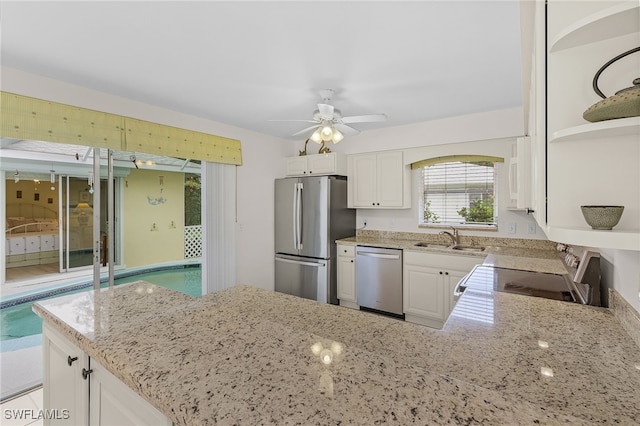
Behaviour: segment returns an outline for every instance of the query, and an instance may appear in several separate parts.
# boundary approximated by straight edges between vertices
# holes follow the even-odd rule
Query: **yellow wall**
[[[7,216],[21,216],[32,217],[30,209],[25,207],[22,214],[16,214],[21,210],[16,207],[17,204],[34,205],[51,210],[56,213],[49,213],[48,217],[57,217],[58,207],[58,182],[53,184],[48,180],[42,180],[38,185],[32,180],[21,180],[15,184],[13,179],[6,180],[6,202],[8,207],[7,212]],[[42,209],[37,209],[32,213],[37,217],[43,217]],[[17,198],[17,191],[21,191],[22,198]],[[34,194],[39,194],[39,200],[34,200]],[[52,203],[47,203],[50,198]],[[56,188],[51,191],[51,187]]]
[[[134,170],[125,178],[123,202],[124,212],[122,220],[124,228],[124,262],[127,267],[134,267],[180,260],[184,259],[184,240],[183,236],[184,220],[184,174],[171,172],[140,169]]]

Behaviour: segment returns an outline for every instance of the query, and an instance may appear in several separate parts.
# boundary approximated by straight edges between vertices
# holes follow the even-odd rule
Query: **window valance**
[[[0,110],[2,117],[0,136],[17,139],[65,143],[127,151],[132,151],[174,157],[236,165],[242,165],[241,142],[238,140],[136,119],[10,93],[2,91],[0,101]]]
[[[487,163],[504,162],[504,158],[491,156],[479,155],[452,155],[448,156],[444,156],[421,160],[411,164],[411,169],[419,169],[427,166],[431,166],[437,164],[452,162],[481,163]]]

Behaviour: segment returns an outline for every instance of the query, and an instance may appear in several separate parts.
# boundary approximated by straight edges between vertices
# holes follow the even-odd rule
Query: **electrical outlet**
[[[367,219],[365,218],[363,218],[363,227],[366,227],[367,225]]]
[[[532,222],[528,223],[528,234],[536,234],[536,227],[537,229],[536,223]]]
[[[511,234],[516,234],[517,230],[517,224],[515,223],[509,223],[508,226],[508,233]]]

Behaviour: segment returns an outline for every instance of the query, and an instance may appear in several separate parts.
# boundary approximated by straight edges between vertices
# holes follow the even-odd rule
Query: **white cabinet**
[[[12,237],[8,238],[8,242],[9,240],[8,249],[8,255],[15,255],[24,254],[26,249],[25,241],[25,237]]]
[[[346,175],[346,160],[345,155],[335,152],[324,154],[309,155],[294,157],[285,158],[286,166],[285,176],[331,175]]]
[[[355,246],[337,244],[337,250],[338,254],[337,259],[337,296],[341,306],[345,306],[351,308],[358,309],[356,295],[355,268]]]
[[[95,361],[91,359],[79,348],[44,322],[43,327],[43,408],[57,414],[54,419],[44,419],[45,425],[117,425],[121,426],[132,425],[165,425],[169,426],[173,423],[165,416]]]
[[[160,426],[164,425],[171,426],[172,422],[166,417],[99,364],[92,362],[91,366],[92,372],[90,376],[90,424],[98,426],[119,425]]]
[[[583,111],[602,99],[592,90],[593,75],[607,62],[617,55],[637,47],[640,34],[640,5],[637,1],[609,2],[567,1],[549,0],[545,19],[543,1],[538,7],[536,28],[546,26],[547,51],[536,54],[536,60],[546,52],[546,76],[540,72],[537,77],[540,86],[545,85],[547,98],[538,100],[546,105],[546,121],[540,121],[546,128],[546,182],[547,218],[543,229],[549,239],[577,245],[640,251],[640,169],[637,162],[640,157],[640,117],[631,117],[591,123],[583,119]],[[640,68],[640,55],[635,52],[605,70],[598,80],[600,87],[607,97],[631,85]],[[625,210],[619,223],[612,231],[594,231],[585,223],[579,206],[590,205],[625,205]],[[545,33],[539,30],[535,40],[544,39]]]
[[[375,153],[350,155],[348,159],[348,208],[411,208],[410,167],[404,165],[402,151],[390,151]]]
[[[44,362],[43,375],[43,403],[44,409],[53,410],[59,410],[55,419],[44,419],[44,425],[72,425],[83,426],[88,424],[88,404],[89,382],[83,378],[82,371],[89,369],[89,360],[85,353],[45,323],[43,323],[43,358]]]
[[[466,275],[476,265],[482,263],[483,258],[474,256],[436,254],[423,252],[405,251],[403,255],[403,309],[406,321],[412,322],[435,328],[442,328],[454,306],[453,290],[460,279]]]

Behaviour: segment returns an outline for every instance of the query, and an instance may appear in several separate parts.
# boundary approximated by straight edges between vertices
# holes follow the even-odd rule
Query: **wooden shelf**
[[[640,28],[640,4],[636,1],[630,1],[609,8],[589,16],[568,27],[557,35],[551,43],[550,52],[556,52],[571,48],[580,46],[599,41],[638,32]]]
[[[594,230],[587,227],[564,227],[546,226],[545,233],[549,240],[576,245],[603,248],[640,251],[640,230],[620,230],[616,229],[610,230]]]
[[[586,124],[557,131],[552,134],[549,142],[554,143],[561,142],[576,141],[595,138],[608,137],[640,135],[640,117],[625,118]]]

